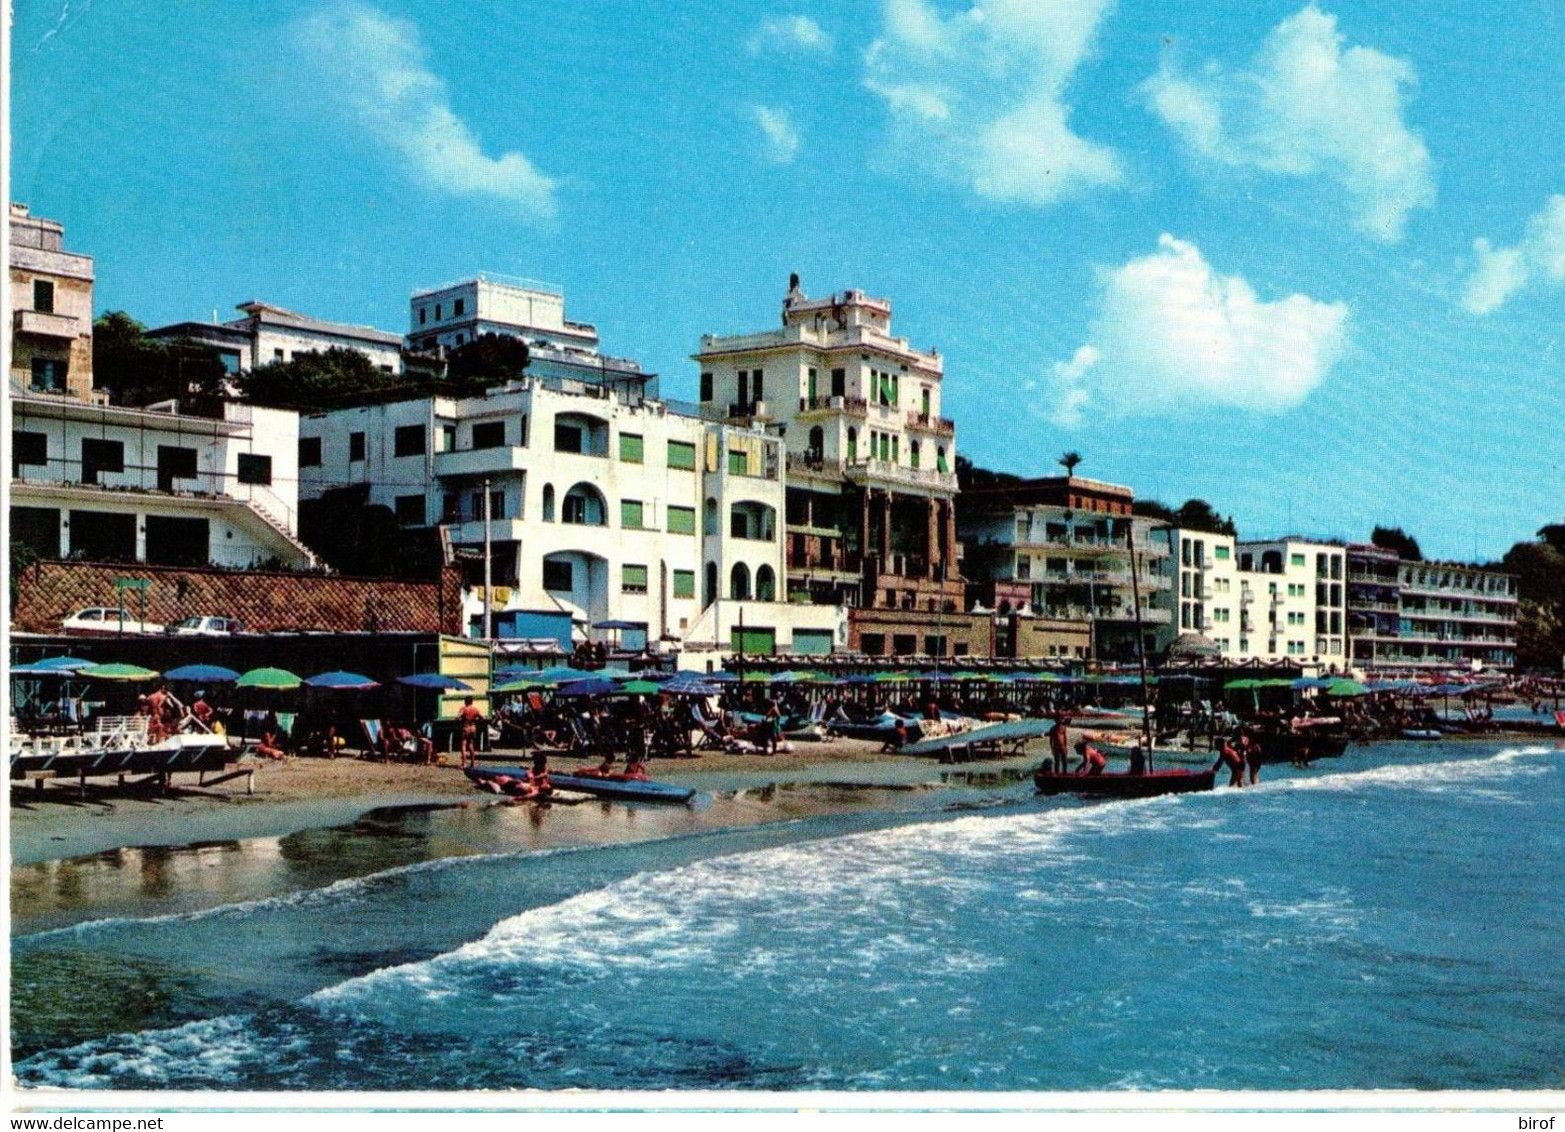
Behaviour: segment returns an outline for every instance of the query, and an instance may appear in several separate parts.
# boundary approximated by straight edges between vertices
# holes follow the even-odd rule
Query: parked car
[[[184,618],[168,628],[167,632],[174,635],[189,636],[220,636],[244,632],[243,624],[236,619],[219,616],[201,615]]]
[[[112,607],[88,607],[71,614],[62,620],[62,628],[67,632],[110,634],[143,634],[164,632],[164,625],[138,621],[132,612]]]

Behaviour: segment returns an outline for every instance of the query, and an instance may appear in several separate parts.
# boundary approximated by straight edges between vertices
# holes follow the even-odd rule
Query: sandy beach
[[[353,758],[242,762],[235,767],[255,766],[254,794],[248,794],[243,778],[202,788],[194,774],[177,775],[168,795],[119,789],[111,779],[89,780],[86,798],[80,797],[73,781],[50,782],[40,795],[28,784],[12,782],[9,811],[12,864],[18,866],[129,847],[169,846],[281,836],[297,831],[345,824],[370,811],[386,807],[494,802],[475,790],[451,757],[441,766],[374,762]],[[879,753],[879,743],[840,739],[831,743],[795,743],[792,750],[769,756],[707,752],[694,759],[666,760],[652,765],[653,776],[702,789],[754,786],[805,776],[822,782],[833,778],[833,768],[846,772],[850,781],[911,782],[938,776],[938,765],[928,760]],[[494,751],[483,760],[485,766],[524,764],[525,753]],[[556,760],[555,770],[576,769],[577,760]]]

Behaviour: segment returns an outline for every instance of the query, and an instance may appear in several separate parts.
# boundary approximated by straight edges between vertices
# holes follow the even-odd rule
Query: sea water
[[[1565,1082],[1565,752],[1554,746],[1380,744],[1301,770],[1269,767],[1259,787],[1131,802],[1033,798],[1026,783],[965,788],[963,807],[847,815],[665,837],[631,845],[497,853],[420,861],[299,891],[156,917],[119,916],[14,939],[16,1073],[24,1086],[204,1090],[724,1089],[815,1090],[1559,1089]]]

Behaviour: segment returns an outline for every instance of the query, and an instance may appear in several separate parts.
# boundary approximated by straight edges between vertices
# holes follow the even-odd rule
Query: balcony
[[[513,446],[502,446],[493,448],[471,449],[436,454],[434,461],[434,474],[438,477],[458,477],[491,476],[524,470],[526,464],[526,449]]]
[[[443,521],[441,525],[446,527],[452,543],[458,545],[481,545],[484,540],[484,522],[479,519],[463,522]],[[524,537],[524,522],[519,519],[494,518],[489,522],[491,543],[522,542]]]
[[[843,471],[849,479],[859,484],[903,486],[938,493],[954,493],[957,489],[957,478],[955,474],[931,469],[914,469],[890,462],[871,459],[845,465]]]
[[[13,333],[61,339],[75,339],[78,335],[78,319],[72,316],[28,310],[16,310],[13,314]]]
[[[867,411],[868,405],[865,399],[835,395],[799,398],[799,411],[801,415],[813,413],[824,414],[836,412],[864,415]]]
[[[949,419],[918,412],[908,412],[906,419],[908,428],[927,432],[941,436],[954,436],[954,422]]]

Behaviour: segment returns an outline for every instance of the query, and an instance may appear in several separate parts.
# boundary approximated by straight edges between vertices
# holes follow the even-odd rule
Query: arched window
[[[916,439],[911,439],[909,447],[909,455],[910,467],[916,469],[920,467],[921,445],[920,441]]]
[[[741,501],[733,504],[730,510],[730,537],[737,539],[772,541],[776,536],[776,512],[774,508],[756,501]]]
[[[568,524],[601,526],[606,524],[606,507],[602,496],[595,487],[584,482],[575,485],[564,496],[561,507],[561,521]]]
[[[542,519],[546,522],[553,522],[555,518],[555,491],[552,484],[545,484],[543,488],[542,503]]]
[[[810,430],[807,455],[809,459],[816,461],[823,459],[824,451],[824,432],[821,426],[815,426]]]
[[[719,511],[716,499],[708,497],[705,502],[703,510],[703,535],[708,536],[716,536],[719,532],[718,526],[719,520]]]
[[[776,600],[775,591],[775,573],[769,565],[762,565],[756,570],[755,581],[755,600],[769,602]]]
[[[947,463],[947,455],[945,446],[937,446],[937,472],[946,473],[950,470]]]
[[[747,566],[743,563],[736,563],[731,570],[730,591],[730,599],[735,600],[750,600],[750,574]]]
[[[850,426],[847,431],[847,454],[846,459],[849,464],[857,463],[857,432],[856,428]]]
[[[707,562],[705,569],[705,578],[703,608],[710,606],[718,597],[718,565],[714,562]]]

